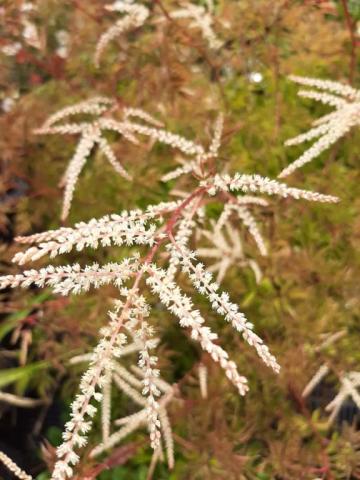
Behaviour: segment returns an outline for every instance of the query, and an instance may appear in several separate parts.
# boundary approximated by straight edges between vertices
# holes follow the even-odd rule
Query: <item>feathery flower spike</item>
[[[158,294],[161,301],[169,310],[172,313],[179,318],[181,327],[189,327],[191,330],[191,337],[199,342],[201,346],[212,358],[216,362],[224,369],[227,377],[237,388],[241,396],[245,395],[248,390],[247,379],[240,375],[234,362],[229,360],[227,352],[221,347],[213,342],[218,336],[211,331],[209,327],[203,326],[204,320],[198,311],[192,309],[192,303],[189,297],[183,293],[175,283],[168,280],[166,271],[160,269],[154,265],[148,267],[150,275],[146,281],[154,293]]]
[[[100,67],[100,60],[104,51],[110,42],[116,38],[129,31],[141,27],[145,22],[149,15],[149,11],[145,6],[131,3],[120,3],[118,2],[113,5],[110,5],[105,8],[110,11],[116,11],[125,15],[121,18],[101,36],[96,46],[94,57],[94,62],[96,67]]]
[[[336,203],[340,200],[335,196],[320,194],[321,193],[301,189],[289,187],[285,184],[269,178],[258,175],[250,175],[237,173],[233,176],[216,174],[211,182],[207,181],[200,182],[207,190],[210,195],[214,195],[219,191],[232,191],[241,190],[245,193],[253,193],[258,192],[270,195],[277,195],[284,198],[291,197],[297,199],[301,198],[309,201],[313,201],[329,203]]]
[[[19,479],[22,480],[32,480],[32,477],[25,472],[13,461],[7,456],[4,452],[0,451],[0,462],[11,472]]]

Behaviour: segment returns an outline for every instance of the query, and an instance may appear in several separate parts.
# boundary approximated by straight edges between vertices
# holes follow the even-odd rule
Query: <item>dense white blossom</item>
[[[208,188],[208,192],[210,195],[214,195],[219,191],[233,191],[240,190],[246,193],[256,193],[254,192],[264,193],[270,195],[277,195],[285,198],[290,197],[297,199],[301,198],[310,201],[335,203],[339,201],[337,197],[316,192],[290,187],[285,184],[269,178],[258,175],[250,175],[237,173],[233,176],[227,175],[228,174],[222,175],[217,174],[209,183],[205,181],[201,183]]]
[[[54,293],[58,293],[62,295],[77,294],[88,291],[91,287],[98,288],[103,285],[112,283],[118,287],[122,285],[124,279],[135,273],[137,266],[137,262],[135,258],[133,259],[126,259],[120,263],[110,263],[101,267],[97,264],[81,268],[79,264],[70,265],[55,267],[51,265],[39,270],[29,270],[25,271],[21,274],[0,277],[0,288],[13,287],[11,288],[19,287],[26,288],[33,284],[39,287],[49,286],[53,288]]]
[[[138,108],[127,107],[122,109],[120,121],[108,115],[117,108],[115,102],[105,97],[94,97],[62,109],[49,117],[40,128],[36,129],[34,133],[47,135],[52,134],[80,134],[80,139],[73,156],[60,182],[60,186],[65,187],[62,215],[64,221],[68,216],[78,178],[88,158],[96,146],[116,171],[123,177],[128,180],[132,178],[117,159],[108,140],[104,137],[104,132],[109,131],[115,132],[133,144],[139,144],[136,134],[149,137],[155,141],[163,143],[188,155],[195,155],[199,158],[207,157],[202,146],[177,134],[170,132],[164,128],[162,124],[148,113]],[[90,121],[80,121],[69,123],[57,123],[71,117],[78,116],[85,114],[96,116]]]
[[[38,134],[80,134],[81,136],[74,154],[62,178],[61,183],[65,188],[62,215],[64,221],[67,217],[70,209],[75,188],[77,182],[80,174],[88,158],[96,145],[116,171],[127,180],[131,180],[131,176],[126,171],[116,158],[108,141],[103,135],[102,131],[114,129],[128,140],[134,143],[137,143],[136,139],[129,133],[126,126],[127,122],[116,122],[115,129],[113,122],[109,119],[99,117],[113,105],[112,101],[106,98],[100,97],[96,97],[63,109],[50,117],[41,128],[34,131]],[[90,122],[74,123],[58,125],[59,121],[71,116],[82,114],[84,113],[96,115],[96,119]]]
[[[150,246],[154,245],[154,239],[156,226],[151,224],[147,228],[147,217],[143,218],[134,211],[130,213],[126,212],[120,215],[105,216],[97,220],[93,219],[86,223],[83,222],[76,224],[75,228],[62,228],[42,234],[36,234],[28,238],[24,237],[17,238],[19,242],[26,244],[33,243],[38,245],[33,246],[24,252],[18,252],[14,257],[13,261],[20,264],[37,260],[45,255],[52,257],[69,252],[74,248],[78,251],[82,251],[85,247],[96,248],[100,246],[105,247],[112,245],[142,245],[146,244]]]
[[[188,275],[194,286],[200,293],[208,297],[212,308],[219,314],[224,316],[225,320],[232,324],[235,330],[240,332],[247,343],[255,348],[259,356],[267,366],[271,367],[275,372],[279,372],[280,367],[274,356],[270,354],[268,347],[264,344],[262,339],[253,332],[253,324],[247,320],[244,314],[240,312],[236,304],[232,303],[229,298],[229,295],[225,292],[220,293],[218,284],[214,281],[211,273],[206,271],[202,263],[193,263],[196,259],[195,254],[179,247],[178,252],[183,271]]]
[[[178,226],[177,232],[175,236],[175,244],[179,246],[183,248],[187,247],[196,226],[196,222],[193,220],[192,209],[193,205],[190,203],[190,208],[187,208],[184,212],[183,217],[179,223]],[[170,243],[168,246],[168,250],[170,255],[169,258],[167,273],[169,279],[174,280],[175,277],[178,270],[179,262],[176,247],[174,244]]]
[[[114,313],[110,313],[110,317],[111,321],[109,327],[103,330],[103,335],[100,341],[94,350],[89,368],[83,375],[80,384],[80,392],[76,397],[72,405],[71,419],[66,424],[66,429],[63,434],[63,443],[58,447],[57,452],[58,460],[55,466],[52,476],[53,480],[63,480],[67,478],[71,478],[73,473],[72,465],[78,463],[79,457],[74,449],[84,447],[87,442],[87,434],[91,428],[93,418],[97,409],[91,402],[93,399],[98,402],[102,400],[102,390],[109,378],[107,371],[112,368],[112,357],[117,355],[126,341],[126,336],[119,331],[124,321],[128,319],[129,311],[119,317]]]

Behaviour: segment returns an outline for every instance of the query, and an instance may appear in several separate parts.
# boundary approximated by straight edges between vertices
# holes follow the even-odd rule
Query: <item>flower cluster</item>
[[[285,184],[259,175],[250,175],[237,173],[233,177],[229,175],[215,175],[214,179],[210,182],[203,182],[202,185],[207,186],[209,195],[214,195],[219,191],[235,191],[240,190],[246,193],[250,192],[253,193],[258,192],[270,195],[277,195],[285,198],[290,197],[297,199],[301,198],[310,201],[336,203],[339,199],[333,196],[296,188],[286,186]]]
[[[62,295],[77,294],[88,291],[91,287],[98,288],[101,286],[112,283],[117,287],[121,286],[124,276],[133,275],[136,264],[136,258],[131,259],[126,259],[120,263],[110,263],[100,267],[97,263],[82,269],[79,264],[56,267],[51,265],[39,270],[29,270],[25,271],[21,274],[1,277],[0,282],[0,288],[14,287],[19,287],[26,288],[33,284],[39,287],[43,287],[47,286],[52,287],[54,292]]]
[[[160,395],[160,391],[156,384],[156,380],[160,373],[156,366],[158,358],[150,353],[157,345],[157,341],[153,338],[153,328],[142,318],[139,327],[132,325],[127,325],[127,329],[134,333],[135,338],[141,346],[139,352],[139,367],[143,372],[142,393],[147,399],[147,416],[149,428],[151,445],[155,451],[160,447],[160,442],[161,434],[159,429],[160,425],[160,421],[158,416],[159,406],[156,398]],[[144,304],[144,309],[142,317],[149,316],[149,308],[147,308],[145,300],[141,298]]]
[[[53,480],[60,480],[71,477],[73,473],[72,465],[78,464],[79,456],[74,450],[85,446],[87,442],[87,435],[91,428],[93,417],[98,409],[91,403],[92,399],[98,402],[102,400],[103,395],[102,391],[109,381],[109,370],[113,370],[113,359],[121,356],[122,349],[127,341],[126,335],[120,331],[127,322],[131,322],[142,314],[142,305],[137,305],[135,292],[133,292],[131,306],[128,300],[124,305],[120,315],[118,306],[114,312],[109,312],[110,320],[109,325],[101,330],[102,337],[92,353],[88,370],[82,376],[79,388],[80,392],[76,397],[71,407],[71,419],[66,424],[66,428],[63,434],[63,442],[57,449],[58,460],[54,468],[52,476]],[[129,292],[123,288],[122,295],[127,296]],[[123,280],[127,279],[124,275]]]
[[[122,121],[117,121],[107,116],[110,110],[116,107],[113,101],[105,97],[95,97],[85,101],[80,102],[70,107],[66,107],[58,112],[50,116],[41,127],[34,131],[38,134],[80,134],[80,140],[60,183],[65,189],[62,216],[63,221],[67,218],[71,206],[73,195],[77,181],[88,157],[96,146],[113,167],[115,171],[127,180],[131,180],[131,177],[117,159],[107,139],[102,133],[106,131],[112,131],[122,136],[132,143],[137,144],[138,142],[132,133],[136,125],[131,126],[130,118],[135,117],[153,124],[159,126],[159,123],[148,114],[138,109],[124,109]],[[91,121],[68,123],[59,125],[58,122],[70,117],[84,114],[93,115],[95,119]]]
[[[313,123],[313,127],[307,132],[287,141],[286,145],[296,145],[316,139],[315,143],[296,160],[279,173],[279,178],[284,178],[311,161],[317,157],[342,137],[355,126],[360,124],[360,91],[349,86],[336,82],[305,77],[291,76],[290,79],[299,84],[314,89],[298,91],[299,96],[312,99],[335,108],[334,112],[325,115],[321,117]]]
[[[167,277],[166,271],[159,268],[153,264],[148,267],[150,275],[146,282],[150,287],[152,291],[158,295],[161,301],[168,309],[172,313],[179,318],[181,327],[189,327],[191,332],[191,338],[199,342],[203,350],[207,352],[215,362],[218,362],[225,372],[230,381],[236,386],[240,394],[243,395],[248,391],[248,387],[246,378],[238,373],[236,365],[233,361],[229,360],[229,356],[225,350],[214,342],[218,336],[208,327],[204,326],[204,320],[198,310],[194,310],[191,299],[185,294],[181,290],[175,283],[170,281]]]
[[[252,205],[268,206],[268,202],[264,199],[253,197],[246,195],[226,204],[220,217],[216,225],[216,230],[219,231],[227,222],[233,213],[237,216],[248,230],[255,242],[261,255],[266,256],[268,252],[263,238],[260,232],[255,219],[247,206]]]
[[[137,211],[124,212],[120,215],[113,215],[91,220],[87,223],[83,222],[76,224],[74,228],[61,228],[57,230],[45,232],[44,234],[38,234],[28,237],[21,237],[16,240],[20,243],[29,244],[36,244],[36,246],[32,246],[24,252],[18,252],[14,257],[13,261],[22,265],[30,261],[35,261],[46,255],[52,257],[69,252],[74,249],[81,252],[85,247],[96,248],[100,245],[104,247],[112,245],[130,245],[134,244],[141,245],[145,244],[151,246],[154,244],[154,237],[156,226],[151,223],[147,228],[147,222],[148,218],[145,213],[143,217],[139,215]]]
[[[139,326],[138,329],[133,321],[125,324],[128,335],[132,339],[132,343],[124,346],[119,353],[117,359],[112,359],[112,368],[108,369],[106,382],[102,390],[101,408],[102,430],[102,442],[92,449],[90,456],[96,457],[114,446],[135,430],[147,423],[150,429],[155,426],[155,439],[157,443],[154,447],[156,451],[161,448],[160,439],[160,433],[156,427],[161,427],[169,468],[174,465],[174,451],[172,431],[166,410],[166,406],[172,400],[177,386],[172,386],[159,377],[159,372],[148,365],[156,360],[149,355],[149,349],[155,348],[159,342],[159,338],[150,338],[153,334],[153,329],[142,319]],[[140,411],[117,420],[113,423],[121,428],[111,433],[111,390],[113,386],[131,399],[135,404],[141,407]],[[138,352],[139,358],[138,366],[131,365],[132,372],[120,363],[118,359]],[[70,361],[71,365],[91,361],[92,353],[75,356]],[[141,301],[146,310],[148,310],[143,297]],[[154,401],[154,396],[159,397],[161,394],[161,399]],[[155,422],[152,416],[155,412],[156,417]],[[117,301],[117,308],[122,308]],[[148,402],[144,397],[148,396]]]
[[[275,372],[279,372],[280,368],[274,356],[270,354],[268,347],[263,342],[261,338],[253,332],[253,324],[246,319],[243,313],[239,312],[237,305],[233,303],[229,300],[229,295],[225,292],[219,293],[219,286],[213,280],[211,273],[206,271],[203,264],[199,263],[194,265],[193,263],[196,258],[194,253],[183,250],[179,247],[178,249],[180,262],[183,270],[189,277],[195,288],[202,294],[207,296],[213,309],[231,323],[235,330],[239,331],[248,344],[254,347],[258,354],[265,364],[272,368]]]

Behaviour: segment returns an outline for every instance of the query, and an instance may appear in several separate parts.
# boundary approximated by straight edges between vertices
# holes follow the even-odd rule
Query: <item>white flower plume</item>
[[[313,127],[307,132],[289,140],[285,144],[289,146],[296,145],[316,139],[312,146],[307,150],[296,160],[280,172],[279,178],[284,178],[311,161],[317,157],[353,128],[360,125],[360,91],[349,86],[336,82],[305,77],[291,76],[290,79],[297,83],[306,87],[311,87],[314,89],[298,91],[299,96],[312,99],[335,108],[334,112],[325,115],[321,117],[313,123]]]

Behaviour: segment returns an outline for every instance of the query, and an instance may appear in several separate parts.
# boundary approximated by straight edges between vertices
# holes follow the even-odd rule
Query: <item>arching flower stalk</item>
[[[102,391],[110,379],[109,371],[113,368],[112,360],[120,355],[122,348],[126,342],[126,337],[120,330],[134,318],[141,314],[142,305],[136,303],[136,288],[130,293],[125,288],[120,291],[128,300],[122,306],[121,314],[117,307],[114,312],[109,312],[111,322],[108,327],[104,327],[101,331],[102,338],[94,350],[89,367],[82,377],[80,384],[80,391],[72,405],[71,420],[66,423],[66,428],[63,434],[63,442],[57,449],[58,460],[54,468],[52,479],[61,480],[72,477],[73,473],[72,466],[77,464],[80,459],[75,449],[84,447],[87,442],[87,435],[91,428],[93,417],[98,409],[91,403],[92,399],[98,402],[102,400]]]
[[[35,130],[34,133],[47,135],[52,134],[80,134],[80,140],[73,156],[60,182],[60,186],[65,186],[62,214],[61,219],[65,220],[69,213],[76,185],[80,174],[89,156],[96,146],[116,171],[127,180],[131,180],[132,178],[117,159],[103,132],[113,132],[120,135],[133,144],[140,143],[135,134],[145,136],[179,150],[186,155],[195,155],[200,158],[205,155],[204,148],[192,141],[168,131],[162,127],[162,123],[158,121],[149,114],[138,108],[122,108],[120,112],[121,120],[110,115],[117,113],[119,108],[114,101],[103,97],[94,97],[89,100],[80,102],[70,107],[66,107],[52,115],[44,122],[43,126]],[[95,115],[95,119],[88,121],[58,124],[66,118],[84,114],[89,115]],[[134,122],[136,119],[146,123]]]
[[[258,175],[250,175],[237,173],[233,176],[227,175],[217,175],[210,181],[205,181],[200,184],[205,187],[210,195],[215,195],[218,191],[226,192],[241,191],[245,193],[264,193],[270,195],[276,195],[285,198],[291,197],[297,199],[304,199],[310,201],[329,203],[337,203],[339,199],[336,197],[329,195],[324,195],[319,193],[287,186],[286,184]]]
[[[159,405],[157,399],[160,395],[160,390],[156,384],[156,380],[160,374],[159,370],[156,367],[158,358],[150,352],[157,346],[157,340],[153,338],[154,329],[143,318],[149,316],[150,310],[143,297],[141,297],[145,307],[142,316],[138,320],[137,325],[135,322],[127,327],[134,335],[140,345],[138,365],[143,372],[142,393],[146,398],[147,417],[150,436],[150,442],[152,447],[155,451],[160,448],[160,438],[161,440],[159,413]]]
[[[175,244],[180,246],[184,248],[188,247],[188,245],[195,230],[197,226],[196,222],[193,218],[197,209],[197,201],[193,201],[195,202],[190,202],[188,206],[184,209],[182,220],[181,218],[178,223],[177,232],[175,236]],[[174,280],[176,275],[178,272],[179,263],[178,258],[174,245],[170,243],[167,247],[169,254],[168,266],[167,271],[167,276],[169,280]]]
[[[344,84],[332,81],[312,78],[294,76],[290,76],[290,79],[299,84],[312,89],[300,90],[297,94],[302,97],[311,99],[333,107],[335,111],[325,115],[313,122],[313,127],[307,132],[291,139],[286,141],[285,145],[296,145],[317,139],[310,148],[303,153],[300,157],[280,172],[279,178],[284,178],[311,161],[317,157],[347,133],[355,126],[360,126],[360,91]]]
[[[149,10],[145,6],[131,2],[115,2],[114,4],[106,6],[107,10],[117,12],[124,15],[119,19],[117,20],[115,24],[110,27],[106,32],[102,34],[96,46],[94,57],[94,62],[96,67],[100,67],[100,60],[102,55],[108,44],[116,38],[119,37],[125,33],[140,27],[145,23],[149,15]]]
[[[230,197],[229,202],[225,204],[223,211],[216,224],[215,230],[220,231],[224,226],[229,225],[228,220],[230,220],[233,214],[242,222],[255,242],[261,255],[266,256],[268,253],[266,245],[257,225],[257,223],[248,206],[257,205],[267,207],[268,203],[265,199],[245,195],[239,198]]]

